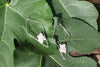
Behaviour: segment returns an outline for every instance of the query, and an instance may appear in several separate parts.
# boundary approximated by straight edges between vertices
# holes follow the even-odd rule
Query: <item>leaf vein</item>
[[[70,17],[73,17],[71,15],[63,4],[61,0],[59,0],[59,1],[63,7]]]
[[[51,56],[49,57],[54,60],[56,63],[62,67],[65,67],[63,65],[59,63],[56,59]]]
[[[15,9],[13,8],[9,5],[8,6],[8,7],[18,14],[24,19],[27,20],[22,14]]]
[[[0,44],[2,40],[4,35],[6,22],[6,18],[7,10],[7,6],[5,6],[5,12],[4,23],[3,27],[4,27],[3,31],[0,42]]]

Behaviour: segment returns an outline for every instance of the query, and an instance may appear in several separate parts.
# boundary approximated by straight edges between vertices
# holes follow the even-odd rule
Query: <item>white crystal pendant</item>
[[[41,43],[43,46],[48,47],[49,47],[48,42],[44,34],[42,33],[40,33],[37,37],[37,41]]]
[[[66,44],[65,43],[63,44],[59,44],[59,50],[63,59],[65,60],[66,56],[67,49],[66,48]]]
[[[37,37],[39,42],[42,44],[43,44],[43,43],[46,39],[46,38],[41,32]]]

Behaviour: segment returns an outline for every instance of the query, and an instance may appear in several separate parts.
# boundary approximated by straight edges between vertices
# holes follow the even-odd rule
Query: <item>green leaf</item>
[[[62,18],[62,21],[59,21],[58,28],[58,30],[56,26],[57,31],[56,29],[56,36],[58,37],[57,42],[59,46],[62,43],[64,43],[66,44],[66,54],[67,54],[65,58],[63,58],[62,54],[59,50],[55,55],[52,55],[48,57],[47,57],[46,61],[50,61],[51,62],[46,62],[45,66],[48,67],[49,67],[50,64],[53,64],[53,66],[62,67],[97,67],[97,66],[96,62],[92,59],[88,57],[78,57],[80,58],[71,57],[69,54],[70,51],[74,51],[82,53],[86,53],[96,50],[100,45],[99,46],[100,42],[100,33],[97,32],[97,25],[96,21],[98,14],[97,16],[97,12],[95,8],[92,4],[89,3],[84,1],[70,0],[52,0],[53,5],[56,12],[56,15],[61,18]],[[64,32],[63,31],[65,32],[67,37],[66,37],[68,39],[65,39],[65,37],[62,35],[65,34],[60,32]],[[60,28],[62,27],[63,30],[59,30],[59,26],[61,26]],[[54,62],[56,63],[51,63]],[[68,42],[66,43],[64,42]]]
[[[21,48],[17,48],[14,53],[14,59],[15,67],[41,67],[41,62],[42,56],[40,56],[25,48],[19,47]]]
[[[95,61],[90,58],[86,57],[84,57],[74,58],[72,57],[68,54],[67,53],[66,60],[63,59],[59,51],[55,54],[55,55],[47,57],[46,56],[46,60],[45,67],[50,67],[52,64],[52,67],[56,67],[54,66],[59,67],[90,67],[88,66],[93,67],[98,67]],[[50,61],[50,62],[49,63],[49,61]]]
[[[53,36],[53,32],[52,19],[52,13],[48,5],[45,0],[11,0],[9,4],[8,0],[0,0],[0,67],[11,67],[23,65],[21,63],[26,62],[26,61],[23,60],[24,58],[28,56],[27,53],[31,53],[30,52],[31,51],[33,52],[32,57],[34,56],[33,60],[35,58],[34,52],[39,54],[46,55],[50,55],[55,53],[56,51],[56,46],[55,41],[52,36]],[[23,51],[18,49],[15,49],[18,51],[15,51],[14,40],[15,38],[22,47],[21,49],[25,48],[29,49],[28,50]],[[43,39],[43,43],[40,42],[38,37],[40,33],[41,34],[42,34],[41,36],[46,38],[45,42]],[[14,51],[16,52],[18,56],[14,59],[13,54],[14,56]],[[25,54],[22,52],[26,52],[26,54],[27,56],[26,56],[22,58],[23,54]],[[41,57],[37,56],[36,59],[37,61],[41,61],[38,59]],[[34,60],[32,65],[39,62],[34,62]],[[31,60],[26,64],[29,65],[31,64],[28,64]],[[22,55],[18,55],[22,53],[23,53]],[[14,65],[14,61],[15,59],[15,63]],[[24,66],[25,65],[21,66],[24,67]],[[18,52],[19,50],[19,54]],[[40,38],[41,40],[41,37]]]
[[[98,14],[95,7],[90,3],[86,1],[70,0],[65,0],[67,1],[63,0],[57,0],[59,1],[53,0],[54,5],[55,9],[55,10],[57,14],[62,13],[66,14],[67,13],[70,17],[74,17],[80,19],[84,21],[90,25],[94,27],[93,28],[97,29],[97,25],[96,21],[98,16]],[[64,15],[63,15],[64,18],[68,16]],[[58,4],[57,6],[55,5]]]
[[[85,19],[81,20],[81,16],[79,19],[76,17],[74,17],[74,18],[69,15],[71,14],[65,11],[68,10],[70,10],[66,8],[66,10],[65,9],[61,3],[63,3],[64,0],[56,0],[58,1],[54,0],[53,3],[57,14],[62,14],[62,21],[60,21],[60,23],[62,27],[62,28],[66,29],[62,31],[65,31],[68,36],[70,37],[70,41],[68,42],[73,42],[74,44],[74,40],[77,45],[74,45],[78,47],[76,48],[81,48],[80,45],[81,44],[83,44],[84,48],[85,46],[86,48],[85,47],[83,51],[84,53],[92,51],[98,47],[99,45],[99,38],[100,40],[99,36],[100,36],[99,32],[96,32],[98,31],[93,28],[95,27],[93,27],[86,22]],[[93,48],[89,47],[91,48],[88,47],[87,49],[87,47],[90,43],[92,47],[93,45]],[[58,5],[61,6],[61,8],[59,6],[59,8],[58,13],[57,10],[58,8],[57,7]],[[93,8],[90,8],[93,10],[94,9],[96,14],[97,11]],[[62,37],[62,34],[58,34],[59,37],[61,35]],[[76,12],[75,14],[79,14],[80,16],[81,13],[80,14]],[[87,20],[89,18],[89,20],[91,16],[89,17],[87,17]],[[66,3],[66,6],[67,4],[66,0],[64,3]],[[62,11],[64,12],[59,12],[59,10],[61,11]],[[91,5],[89,4],[88,4],[89,6]],[[88,10],[88,8],[85,9]],[[60,10],[60,9],[64,9],[62,10]],[[79,12],[81,10],[80,8]],[[84,17],[83,14],[82,17]],[[85,15],[87,14],[86,12]],[[95,21],[94,23],[96,24]],[[77,2],[76,0],[75,2]],[[93,18],[92,20],[94,20]],[[69,4],[68,5],[69,7]],[[78,9],[78,6],[77,7]],[[93,34],[90,34],[91,33]]]

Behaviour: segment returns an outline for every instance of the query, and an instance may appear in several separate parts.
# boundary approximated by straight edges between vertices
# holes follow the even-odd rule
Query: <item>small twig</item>
[[[81,57],[85,56],[90,57],[96,61],[98,66],[99,67],[100,67],[100,47],[98,48],[94,51],[86,54],[79,53],[74,51],[70,51],[69,54],[73,57]]]

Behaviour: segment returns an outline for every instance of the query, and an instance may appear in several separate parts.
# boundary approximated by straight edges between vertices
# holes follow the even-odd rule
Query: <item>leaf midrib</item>
[[[5,12],[4,16],[5,14],[4,19],[3,32],[1,38],[0,43],[0,45],[3,38],[5,30],[6,21],[7,9],[8,7],[18,14],[25,20],[26,20],[24,16],[19,12],[13,8],[7,3],[7,4],[0,6],[0,8],[5,7]]]
[[[73,17],[67,9],[63,4],[64,3],[60,0],[59,1],[64,9],[68,14],[70,17]]]
[[[3,31],[0,42],[0,45],[3,38],[5,30],[6,20],[7,8],[7,7],[8,6],[4,5],[0,7],[5,7],[5,12],[4,16],[5,14],[4,19]]]
[[[5,30],[6,20],[7,11],[7,7],[11,8],[12,10],[18,14],[23,18],[26,20],[24,16],[19,12],[13,8],[7,3],[7,4],[0,6],[0,8],[5,7],[5,12],[4,16],[5,14],[4,19],[3,31],[0,42],[0,44],[2,40],[4,35]]]

